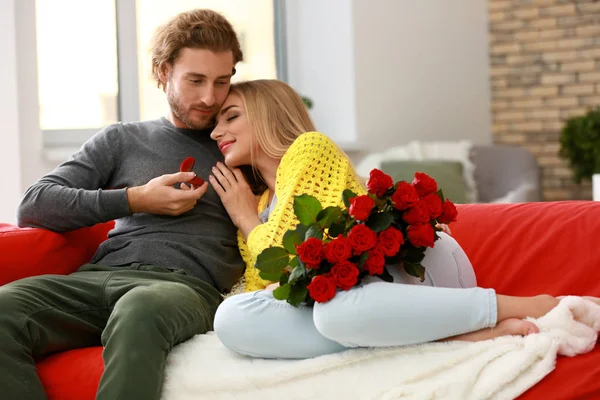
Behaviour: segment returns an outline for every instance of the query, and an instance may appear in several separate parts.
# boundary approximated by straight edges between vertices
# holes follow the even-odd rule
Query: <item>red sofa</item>
[[[524,296],[545,293],[556,295],[570,294],[581,295],[587,294],[600,296],[600,202],[557,202],[553,203],[530,203],[514,205],[459,205],[459,221],[451,225],[454,236],[464,248],[474,265],[480,286],[495,288],[499,293]],[[96,247],[105,237],[112,224],[101,224],[91,228],[87,228],[64,234],[58,234],[39,229],[21,229],[8,225],[0,225],[0,285],[27,276],[46,273],[69,273],[90,259]],[[38,371],[45,386],[50,400],[93,400],[102,369],[101,347],[74,350],[52,355],[38,362]],[[540,399],[600,399],[600,351],[597,347],[590,353],[572,358],[559,358],[556,369],[533,388],[520,397],[525,400]]]

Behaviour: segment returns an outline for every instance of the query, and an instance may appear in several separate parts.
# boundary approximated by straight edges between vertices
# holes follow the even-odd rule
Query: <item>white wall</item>
[[[350,1],[324,0],[289,0],[285,2],[287,47],[288,83],[302,95],[307,96],[313,100],[313,108],[311,114],[317,129],[331,136],[341,143],[351,143],[357,140],[355,105],[352,20],[352,6]]]
[[[491,114],[490,105],[487,10],[486,0],[353,0],[353,14],[357,124],[360,137],[378,148],[413,140],[469,139],[478,143],[491,143]]]
[[[315,108],[312,113],[318,128],[340,142],[355,141],[350,150],[378,150],[415,139],[423,140],[466,139],[485,144],[491,142],[490,93],[488,75],[487,10],[486,0],[359,0],[347,1],[325,0],[286,0],[288,37],[289,82],[297,90],[315,100]]]
[[[0,75],[3,80],[2,90],[0,90],[0,121],[2,121],[2,127],[0,131],[0,172],[2,178],[0,182],[0,222],[15,223],[15,208],[21,194],[21,182],[18,108],[17,70],[16,53],[16,39],[15,0],[2,0],[0,4],[0,52],[3,56],[3,60],[0,64]]]

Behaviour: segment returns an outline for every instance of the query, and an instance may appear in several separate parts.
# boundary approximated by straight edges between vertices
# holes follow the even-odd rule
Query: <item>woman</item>
[[[272,289],[277,286],[261,279],[254,264],[260,251],[272,245],[281,245],[283,234],[297,223],[293,210],[293,196],[307,193],[317,197],[324,207],[340,205],[343,190],[348,188],[359,194],[367,193],[347,157],[327,136],[316,132],[305,106],[297,94],[285,83],[273,80],[259,80],[232,85],[230,93],[217,117],[217,125],[211,135],[223,153],[225,164],[220,163],[215,166],[209,179],[238,229],[240,251],[247,264],[245,279],[248,292],[227,298],[220,306],[215,317],[215,331],[225,345],[238,353],[263,358],[307,358],[340,351],[349,347],[405,345],[440,340],[457,340],[480,341],[503,335],[523,335],[539,332],[534,324],[522,319],[528,316],[539,318],[559,303],[553,296],[517,297],[497,295],[494,290],[475,287],[475,276],[468,258],[454,239],[442,232],[433,249],[428,249],[423,263],[428,274],[426,281],[422,284],[397,268],[387,268],[394,276],[394,283],[387,283],[375,278],[365,278],[362,284],[347,291],[340,291],[330,302],[296,307],[273,298]],[[251,188],[238,166],[252,165],[251,178],[255,176],[262,186]],[[258,199],[253,189],[262,192]]]

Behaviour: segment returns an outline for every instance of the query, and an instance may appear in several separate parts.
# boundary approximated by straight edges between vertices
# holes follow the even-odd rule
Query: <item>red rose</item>
[[[418,247],[434,247],[434,230],[430,224],[416,224],[408,227],[407,232],[407,237],[413,246]]]
[[[442,214],[442,200],[436,193],[432,193],[425,196],[420,200],[426,202],[429,208],[430,216],[432,219],[436,219],[438,217]]]
[[[350,202],[349,213],[352,216],[357,220],[361,221],[365,221],[369,216],[371,211],[375,205],[375,202],[367,195],[361,195],[350,199],[349,202]]]
[[[391,198],[394,203],[394,207],[399,210],[405,210],[413,206],[418,200],[418,196],[417,192],[414,187],[406,182],[402,181],[399,182],[397,187]]]
[[[349,240],[340,234],[338,237],[329,242],[325,244],[324,249],[324,255],[327,260],[328,261],[333,264],[339,262],[344,261],[348,259],[352,256],[352,246]]]
[[[383,253],[379,251],[370,251],[367,260],[365,261],[364,268],[370,275],[378,275],[382,274],[384,269],[385,263],[385,259]]]
[[[385,194],[385,192],[393,186],[393,181],[391,177],[378,169],[373,169],[370,173],[369,179],[367,183],[367,188],[369,192],[381,197]]]
[[[348,238],[350,242],[353,249],[354,254],[359,254],[365,251],[372,249],[375,245],[377,241],[377,236],[375,232],[363,224],[359,224],[354,226],[348,234]]]
[[[404,243],[404,239],[402,234],[399,230],[391,226],[385,230],[380,232],[378,236],[378,241],[377,248],[380,249],[385,256],[393,256],[397,254],[402,244]]]
[[[442,213],[438,220],[441,223],[447,224],[456,221],[458,213],[457,210],[455,206],[450,200],[446,199],[442,206]]]
[[[429,222],[430,218],[430,212],[429,208],[428,203],[423,200],[418,200],[418,202],[411,208],[403,214],[403,220],[410,225]]]
[[[310,297],[317,302],[321,303],[326,302],[330,300],[335,296],[336,292],[336,286],[334,280],[328,275],[318,275],[313,278],[311,282],[307,287]]]
[[[323,258],[323,244],[321,240],[313,237],[308,239],[300,245],[296,247],[297,252],[300,259],[306,266],[308,268],[318,268],[320,263]]]
[[[419,196],[422,197],[428,194],[437,192],[437,182],[432,178],[425,173],[417,172],[413,181],[412,184],[415,188]]]
[[[356,265],[348,261],[342,261],[342,262],[335,264],[331,270],[331,274],[335,282],[336,286],[344,290],[348,290],[352,287],[356,285],[358,281],[359,270]]]

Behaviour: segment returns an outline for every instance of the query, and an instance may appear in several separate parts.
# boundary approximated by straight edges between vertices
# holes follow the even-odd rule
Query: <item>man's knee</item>
[[[129,291],[117,301],[112,312],[105,330],[105,334],[111,334],[118,330],[128,331],[128,336],[133,336],[137,333],[141,334],[148,333],[152,330],[159,330],[166,335],[170,330],[171,318],[181,312],[186,305],[186,297],[198,300],[199,296],[189,287],[180,283],[164,282],[146,286],[139,286]],[[203,304],[194,304],[200,309]]]

